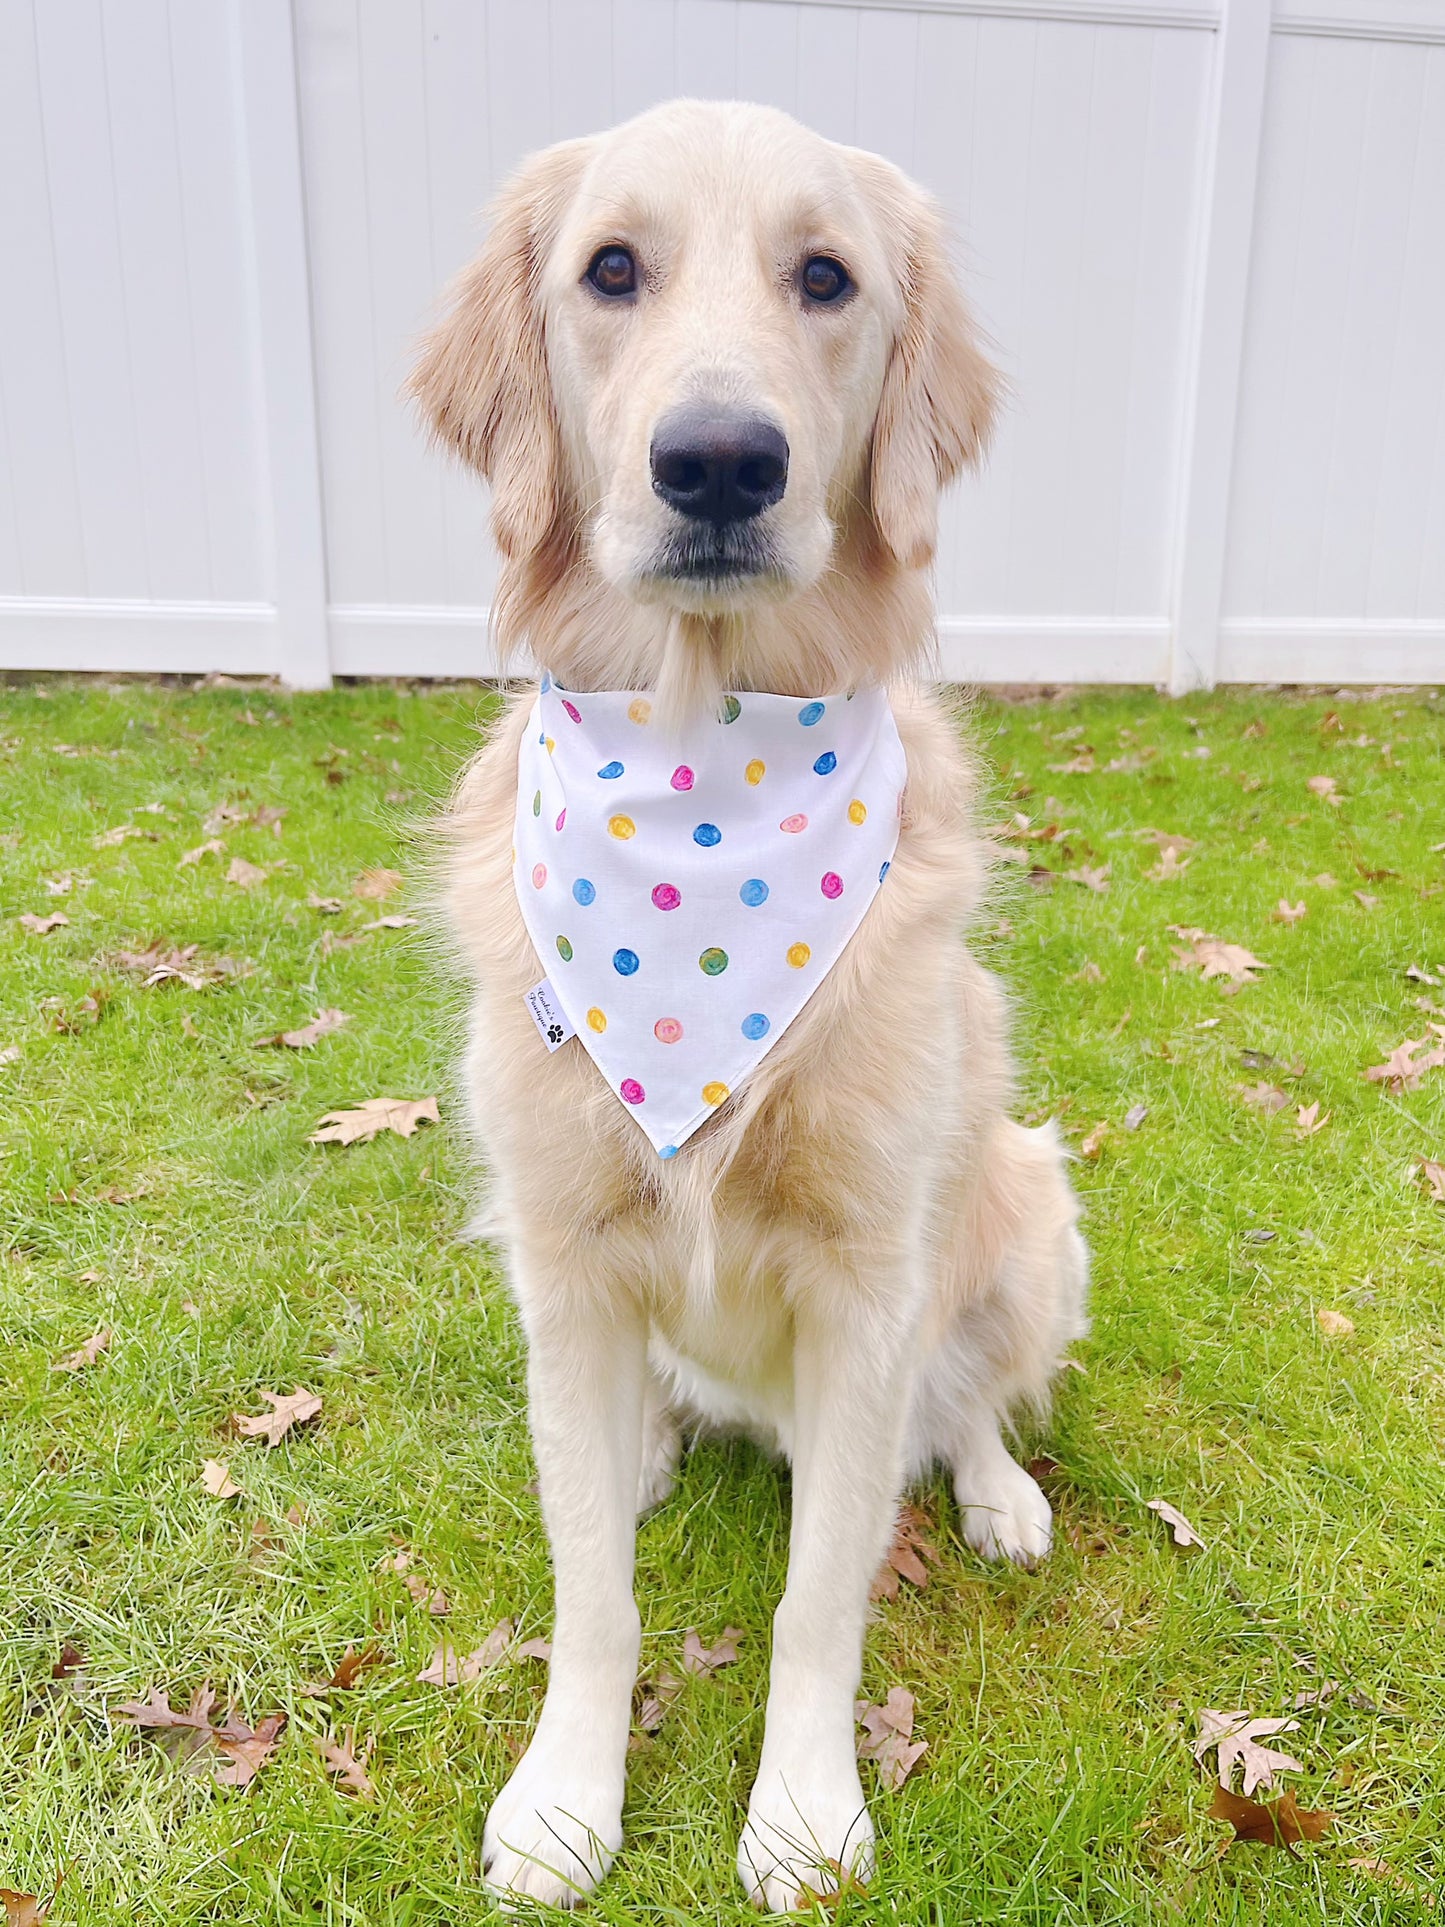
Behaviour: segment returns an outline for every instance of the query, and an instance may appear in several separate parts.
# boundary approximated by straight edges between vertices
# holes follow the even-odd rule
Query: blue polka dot
[[[546,738],[545,731],[540,732],[537,740],[539,744],[545,745]]]
[[[624,766],[621,761],[613,760],[601,767],[597,773],[599,778],[607,780],[613,780],[622,776],[624,772]]]
[[[836,754],[831,750],[824,753],[817,758],[813,766],[814,772],[820,775],[825,775],[833,772],[837,764]]]
[[[542,694],[550,691],[553,686],[552,680],[549,674],[544,673],[540,686]]]
[[[891,866],[890,861],[885,861],[882,865],[879,872],[879,882],[881,883],[886,876]]]
[[[636,973],[639,967],[639,959],[636,953],[626,948],[620,948],[615,951],[612,959],[614,968],[619,974],[625,977]]]
[[[763,879],[754,878],[744,882],[739,891],[740,900],[748,907],[755,907],[766,901],[769,895],[769,887]]]
[[[752,1013],[743,1019],[741,1026],[742,1034],[750,1040],[760,1040],[769,1033],[771,1027],[769,1018],[761,1013]]]
[[[811,727],[821,720],[825,712],[825,704],[821,701],[814,700],[804,705],[798,712],[798,722],[805,727]]]
[[[693,830],[693,841],[701,847],[709,848],[717,846],[722,841],[722,832],[716,825],[709,823],[701,823]]]
[[[572,894],[575,901],[581,906],[585,907],[591,905],[595,901],[596,893],[594,884],[586,878],[578,878],[572,886]]]
[[[678,1151],[678,1146],[670,1144],[659,1148],[658,1153],[659,1158],[666,1160],[675,1157]]]

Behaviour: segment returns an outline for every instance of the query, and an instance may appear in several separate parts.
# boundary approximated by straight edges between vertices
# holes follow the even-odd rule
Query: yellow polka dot
[[[630,839],[635,833],[635,824],[631,818],[625,815],[614,815],[609,821],[609,830],[612,835],[621,840]]]
[[[634,724],[645,725],[650,722],[651,712],[651,704],[647,699],[639,697],[633,700],[629,705],[627,713],[629,718]]]
[[[762,760],[753,759],[746,766],[745,777],[749,785],[755,786],[760,783],[766,771],[766,765]]]
[[[850,822],[855,825],[861,825],[867,818],[867,809],[864,803],[859,799],[855,798],[850,802],[847,813]]]
[[[600,1008],[592,1007],[587,1012],[586,1019],[588,1026],[595,1032],[600,1034],[607,1029],[607,1019],[605,1014]]]
[[[711,1106],[717,1106],[726,1100],[729,1094],[728,1087],[723,1083],[714,1081],[707,1084],[703,1087],[701,1095],[704,1102]]]
[[[545,747],[548,754],[553,754],[555,750],[555,740],[547,736],[545,739]]]
[[[787,962],[791,967],[800,969],[807,965],[811,956],[811,950],[809,945],[803,942],[797,942],[790,946],[787,952]]]

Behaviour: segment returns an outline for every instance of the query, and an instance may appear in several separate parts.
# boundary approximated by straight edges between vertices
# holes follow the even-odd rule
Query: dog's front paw
[[[515,1897],[567,1908],[585,1900],[610,1867],[622,1840],[623,1773],[591,1764],[581,1752],[567,1758],[559,1747],[535,1739],[490,1810],[484,1832],[483,1865],[487,1885],[506,1901]]]
[[[822,1758],[802,1759],[795,1753],[788,1764],[770,1765],[765,1759],[752,1792],[747,1822],[739,1845],[738,1870],[751,1901],[769,1912],[788,1913],[808,1904],[811,1897],[833,1894],[851,1878],[864,1882],[873,1872],[874,1830],[863,1796],[854,1758],[848,1754],[831,1766]]]
[[[1010,1561],[1029,1568],[1047,1556],[1052,1542],[1052,1513],[1047,1499],[1033,1478],[1011,1458],[1002,1453],[989,1463],[986,1473],[975,1471],[956,1474],[955,1490],[961,1508],[963,1536],[968,1544],[985,1558]]]

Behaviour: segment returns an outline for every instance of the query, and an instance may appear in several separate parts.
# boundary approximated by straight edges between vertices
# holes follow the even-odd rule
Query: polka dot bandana
[[[884,882],[896,845],[907,764],[887,696],[881,687],[808,700],[752,692],[726,696],[719,713],[669,735],[653,722],[649,700],[633,692],[571,693],[544,677],[520,751],[514,880],[522,913],[552,989],[584,1048],[663,1158],[668,1158],[745,1081],[835,964]]]

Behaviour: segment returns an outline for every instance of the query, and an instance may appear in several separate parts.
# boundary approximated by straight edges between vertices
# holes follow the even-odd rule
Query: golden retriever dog
[[[854,1704],[873,1580],[906,1482],[939,1460],[950,1468],[966,1542],[985,1557],[1036,1562],[1050,1547],[1049,1504],[1002,1440],[1012,1410],[1042,1407],[1066,1346],[1083,1331],[1088,1258],[1058,1136],[1014,1122],[1005,998],[963,942],[987,881],[986,846],[972,818],[976,774],[953,714],[916,681],[932,642],[931,562],[939,490],[984,448],[999,386],[947,262],[938,210],[896,167],[755,105],[680,101],[532,157],[499,195],[482,251],[451,289],[410,385],[435,435],[487,479],[502,569],[496,614],[503,642],[526,646],[550,676],[513,700],[461,781],[448,822],[446,911],[472,987],[465,1083],[491,1190],[486,1225],[501,1246],[527,1339],[530,1422],[556,1582],[550,1681],[534,1738],[488,1814],[484,1876],[498,1894],[573,1905],[604,1876],[621,1844],[628,1733],[641,1630],[633,1586],[636,1517],[666,1499],[689,1430],[737,1427],[787,1456],[793,1470],[789,1574],[774,1620],[765,1728],[737,1863],[753,1902],[780,1912],[873,1867],[873,1834],[855,1756]],[[856,690],[890,706],[907,765],[891,868],[841,952],[736,1090],[715,1085],[706,1122],[662,1156],[578,1036],[549,1051],[525,1000],[544,970],[523,916],[513,836],[534,708],[551,685],[582,705],[590,692],[645,692],[627,713],[663,734],[731,718],[751,691],[804,703],[809,717]]]

